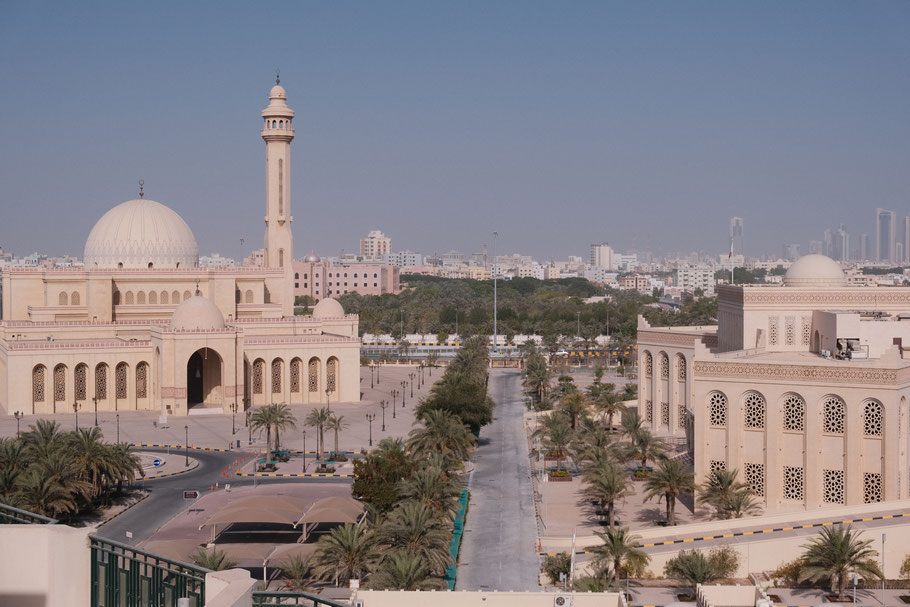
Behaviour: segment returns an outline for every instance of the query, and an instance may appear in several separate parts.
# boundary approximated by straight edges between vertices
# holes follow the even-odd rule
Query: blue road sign
[[[153,460],[153,465],[154,467],[158,467],[162,464],[162,460],[156,458],[156,459]]]

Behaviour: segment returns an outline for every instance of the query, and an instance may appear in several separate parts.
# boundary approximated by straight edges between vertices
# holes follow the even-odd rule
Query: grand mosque
[[[2,320],[0,324],[0,407],[5,413],[46,414],[85,410],[114,411],[151,410],[175,415],[236,410],[271,403],[320,403],[359,400],[359,358],[358,317],[345,314],[340,303],[327,297],[316,305],[311,316],[293,315],[293,249],[290,180],[290,144],[294,138],[293,111],[288,107],[285,89],[278,84],[271,89],[269,106],[261,112],[262,137],[266,144],[265,264],[261,267],[199,268],[197,242],[185,221],[173,209],[143,197],[116,205],[97,221],[86,241],[82,268],[15,268],[3,272]]]

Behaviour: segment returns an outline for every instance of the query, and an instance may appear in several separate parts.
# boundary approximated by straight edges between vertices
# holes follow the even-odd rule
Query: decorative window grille
[[[66,369],[64,365],[57,365],[54,370],[54,400],[57,402],[62,402],[66,400],[65,379]]]
[[[253,394],[263,394],[263,388],[264,361],[259,359],[254,362],[253,369],[253,376],[252,380],[253,386]]]
[[[183,294],[183,299],[184,301],[188,300],[191,296],[191,295],[190,291],[186,290]]]
[[[163,304],[169,304],[169,295],[167,291],[162,291],[160,297],[160,303]]]
[[[248,289],[245,293],[245,303],[249,304],[254,303],[254,298],[253,291]]]
[[[810,346],[811,322],[811,317],[802,317],[802,345],[806,346]]]
[[[677,355],[677,377],[678,381],[682,382],[686,381],[687,375],[687,370],[685,357],[681,355]]]
[[[645,352],[645,374],[648,378],[652,377],[653,369],[653,358],[651,352]]]
[[[746,428],[751,429],[764,429],[765,425],[765,400],[763,396],[756,392],[748,392],[744,400],[744,423]]]
[[[660,406],[661,424],[669,428],[670,422],[670,407],[668,402],[661,402]]]
[[[126,305],[130,305],[134,304],[134,295],[132,291],[128,291],[125,296],[124,302]]]
[[[787,345],[794,345],[796,341],[795,317],[789,316],[785,318],[785,341]]]
[[[651,423],[653,420],[653,401],[650,399],[646,399],[646,413],[645,417],[647,422]]]
[[[314,358],[308,362],[308,390],[310,393],[314,393],[318,392],[318,387],[319,363],[318,359]]]
[[[274,359],[271,364],[271,389],[273,394],[280,394],[282,390],[282,380],[281,376],[282,368],[282,361],[279,359]]]
[[[179,304],[181,300],[180,297],[180,293],[176,290],[172,292],[171,297],[171,303],[174,305]]]
[[[866,436],[881,437],[883,433],[883,408],[882,404],[876,401],[869,401],[864,406],[864,433]]]
[[[141,291],[140,290],[137,294],[137,298],[136,300],[137,304],[145,304],[146,302],[146,297],[145,292]]]
[[[769,317],[768,341],[769,345],[777,345],[778,341],[778,317],[774,316]]]
[[[327,372],[327,389],[331,392],[336,392],[337,388],[337,377],[338,361],[335,357],[328,359],[326,368]]]
[[[844,504],[844,482],[845,474],[843,470],[837,470],[823,469],[823,501],[827,503],[831,503]]]
[[[145,362],[138,365],[136,373],[136,392],[137,398],[147,398],[148,370],[148,366]]]
[[[299,359],[292,359],[290,366],[290,391],[293,393],[300,393],[300,388],[301,362]]]
[[[63,306],[69,305],[68,304],[68,294],[65,292],[60,292],[58,296],[58,305]]]
[[[764,497],[765,493],[765,465],[760,463],[745,463],[745,482],[749,487],[753,494],[760,497]]]
[[[661,352],[660,357],[660,369],[661,379],[669,379],[669,358],[667,354]]]
[[[87,366],[84,364],[80,364],[75,368],[74,375],[74,392],[76,400],[86,400],[87,396]]]
[[[829,396],[824,400],[823,411],[823,429],[824,433],[829,434],[843,435],[845,430],[845,402],[838,397],[834,396]]]
[[[158,302],[158,297],[157,292],[153,291],[150,291],[148,297],[148,303],[151,304],[157,304]]]
[[[727,398],[722,392],[712,392],[709,396],[709,413],[710,425],[714,427],[725,427],[727,422]]]
[[[40,365],[33,368],[33,402],[44,402],[45,398],[45,377],[46,371],[44,366]]]
[[[805,411],[806,409],[805,402],[799,395],[793,394],[788,394],[784,400],[783,415],[783,427],[784,431],[799,432],[805,431]]]
[[[127,371],[128,371],[126,363],[120,363],[116,366],[115,373],[116,397],[118,399],[123,399],[127,398]]]
[[[883,478],[881,473],[866,472],[864,475],[864,503],[875,503],[883,501]]]
[[[783,471],[784,482],[783,499],[800,501],[804,500],[804,492],[805,476],[803,467],[788,466],[784,466]]]
[[[726,462],[722,460],[710,460],[709,467],[709,475],[712,480],[714,480],[716,472],[720,471],[724,471],[727,469]]]
[[[686,428],[687,426],[688,414],[686,406],[681,403],[678,407],[678,426],[681,428]]]
[[[105,400],[107,397],[107,365],[101,364],[96,367],[95,374],[95,396],[100,400]]]
[[[76,306],[80,304],[80,299],[81,301],[80,295],[78,291],[73,291],[70,299],[71,305]]]

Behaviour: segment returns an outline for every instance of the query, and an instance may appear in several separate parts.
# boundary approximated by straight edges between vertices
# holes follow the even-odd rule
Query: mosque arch
[[[150,304],[157,305],[158,301],[158,295],[156,291],[150,291],[148,295],[148,303]]]
[[[57,403],[62,403],[65,405],[67,401],[66,392],[66,375],[67,369],[66,365],[61,363],[55,366],[53,374],[54,388],[53,396],[54,402],[54,413],[57,409]]]
[[[68,294],[65,292],[60,292],[58,296],[58,305],[63,306],[69,305],[68,304]]]
[[[114,383],[115,387],[115,410],[120,410],[120,404],[127,400],[129,391],[128,383],[129,371],[129,365],[125,362],[119,362],[115,368],[115,379]]]
[[[136,299],[136,303],[140,305],[144,305],[146,302],[146,295],[144,291],[138,291],[137,294]]]
[[[245,293],[245,303],[249,304],[254,303],[254,296],[253,291],[248,289]]]
[[[282,394],[282,376],[283,360],[280,358],[275,358],[271,363],[271,394]]]
[[[148,363],[143,361],[136,366],[136,378],[135,382],[136,398],[139,399],[144,399],[148,398],[149,367]]]
[[[163,290],[160,295],[159,299],[161,304],[168,304],[169,302],[169,295],[167,291]]]
[[[258,359],[254,360],[252,367],[252,393],[255,395],[259,395],[263,394],[264,371],[265,365],[265,361],[259,357]]]
[[[174,306],[175,305],[179,304],[181,300],[179,291],[175,290],[172,293],[171,302]]]
[[[42,363],[33,367],[32,374],[32,384],[33,392],[32,396],[33,404],[33,408],[32,412],[36,413],[36,403],[45,403],[46,387],[46,368]]]
[[[332,356],[327,360],[326,367],[326,390],[331,393],[336,393],[338,390],[338,383],[339,361],[336,357]]]
[[[84,363],[79,363],[74,370],[74,397],[76,401],[85,401],[87,398],[87,376],[88,366]]]
[[[80,295],[78,291],[73,291],[70,297],[70,302],[72,306],[80,305]]]
[[[313,394],[315,393],[317,400],[318,398],[320,383],[320,379],[319,377],[321,360],[317,357],[311,357],[308,362],[308,393]]]
[[[183,301],[190,299],[191,295],[190,291],[189,290],[185,290],[183,293]]]
[[[99,363],[95,368],[95,392],[94,397],[101,401],[107,400],[107,390],[108,384],[107,380],[108,370],[108,365],[105,363]]]
[[[127,291],[124,298],[124,304],[126,305],[130,305],[134,304],[134,295],[132,291]]]
[[[301,391],[301,382],[302,360],[298,357],[296,357],[291,360],[290,367],[290,376],[289,380],[290,384],[290,392],[293,394],[299,394]]]
[[[192,354],[189,358],[186,365],[187,407],[189,409],[200,405],[204,407],[222,405],[222,372],[223,362],[221,357],[214,349],[203,347]]]

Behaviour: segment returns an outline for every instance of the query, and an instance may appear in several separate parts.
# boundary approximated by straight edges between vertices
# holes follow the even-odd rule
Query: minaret
[[[268,286],[272,303],[282,302],[283,316],[293,316],[293,241],[291,227],[292,218],[290,204],[290,144],[294,137],[292,121],[295,112],[287,106],[285,89],[280,86],[280,79],[276,77],[276,85],[270,90],[270,105],[261,112],[264,122],[261,134],[266,143],[267,157],[267,170],[266,193],[267,206],[265,218],[266,229],[264,242],[267,268],[284,268],[284,279],[278,289]]]

